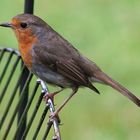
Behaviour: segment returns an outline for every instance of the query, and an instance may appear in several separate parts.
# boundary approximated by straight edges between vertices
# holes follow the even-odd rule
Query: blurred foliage
[[[35,14],[39,16],[46,21],[57,31],[74,45],[78,49],[84,54],[94,61],[106,72],[124,85],[140,97],[139,88],[140,56],[140,5],[140,0],[117,0],[119,1],[111,0],[58,0],[35,0]],[[140,115],[139,108],[115,91],[108,87],[101,85],[96,85],[100,90],[101,94],[100,96],[95,94],[88,89],[80,89],[78,93],[63,110],[60,114],[63,125],[61,126],[62,138],[69,140],[86,140],[84,139],[93,140],[93,139],[100,140],[139,140],[140,134],[139,132],[140,128]],[[24,1],[14,0],[10,4],[9,0],[1,0],[0,11],[0,22],[9,21],[14,16],[23,12]],[[8,29],[0,28],[0,46],[13,47],[17,48],[17,42],[13,33]],[[58,105],[66,97],[67,97],[70,90],[66,90],[55,99]],[[54,90],[51,86],[49,90]]]

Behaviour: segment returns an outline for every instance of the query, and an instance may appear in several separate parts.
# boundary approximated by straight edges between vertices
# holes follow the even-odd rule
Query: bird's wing
[[[55,71],[61,74],[65,77],[74,82],[77,83],[84,85],[86,85],[88,82],[88,80],[84,74],[84,72],[82,70],[70,56],[65,54],[61,54],[57,51],[53,51],[47,50],[48,49],[44,46],[38,47],[39,46],[34,46],[34,52],[37,57],[37,58],[40,62],[48,67],[53,71]]]
[[[51,52],[48,50],[47,52],[47,48],[44,46],[38,47],[34,46],[34,52],[37,58],[40,62],[48,67],[53,71],[57,72],[62,75],[73,83],[78,86],[84,86],[88,87],[97,92],[99,91],[92,85],[88,79],[88,77],[81,68],[75,60],[69,55],[64,54],[60,55],[60,53],[56,51]]]
[[[56,61],[57,71],[59,73],[66,77],[72,81],[79,84],[79,85],[83,85],[85,86],[89,83],[88,80],[85,75],[81,68],[76,64],[74,60],[70,59],[68,60],[58,60]]]

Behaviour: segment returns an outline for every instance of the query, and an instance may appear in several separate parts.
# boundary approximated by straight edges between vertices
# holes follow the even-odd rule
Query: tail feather
[[[140,99],[139,99],[132,93],[127,89],[117,82],[115,81],[107,75],[105,73],[101,72],[97,73],[94,75],[96,79],[97,79],[105,84],[106,84],[110,86],[121,93],[122,94],[128,98],[138,106],[140,107]]]

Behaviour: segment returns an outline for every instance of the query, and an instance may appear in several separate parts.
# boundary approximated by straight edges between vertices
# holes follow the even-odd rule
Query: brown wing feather
[[[57,56],[57,52],[55,55],[49,52],[47,52],[46,47],[44,50],[42,49],[43,47],[41,49],[37,48],[34,49],[35,51],[36,56],[38,57],[37,59],[42,63],[48,67],[53,71],[55,71],[62,75],[69,80],[74,84],[78,86],[84,86],[88,87],[98,93],[100,92],[91,84],[91,83],[88,78],[88,77],[77,63],[77,62],[68,56],[68,58],[59,56]]]
[[[34,52],[37,58],[37,60],[38,60],[43,64],[50,68],[51,70],[56,71],[66,77],[70,80],[76,83],[79,83],[81,85],[86,85],[88,84],[88,80],[84,74],[84,73],[81,68],[77,66],[70,56],[66,55],[62,55],[62,56],[55,51],[54,53],[54,51],[52,52],[47,49],[47,47],[43,46],[34,46]]]
[[[86,85],[88,84],[88,80],[81,69],[75,64],[73,60],[67,60],[65,61],[58,61],[56,62],[57,68],[57,72],[60,73],[66,77],[70,78],[71,80],[75,80],[73,81],[80,83],[78,84]]]

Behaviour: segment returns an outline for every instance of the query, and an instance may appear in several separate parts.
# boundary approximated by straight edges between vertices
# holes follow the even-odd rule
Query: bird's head
[[[20,43],[22,43],[24,40],[24,43],[28,41],[31,38],[35,37],[39,37],[43,32],[43,31],[48,28],[44,28],[48,26],[47,25],[43,20],[36,16],[31,14],[20,14],[12,18],[11,22],[4,23],[0,24],[0,26],[5,27],[7,27],[12,28],[15,33],[17,38]]]

